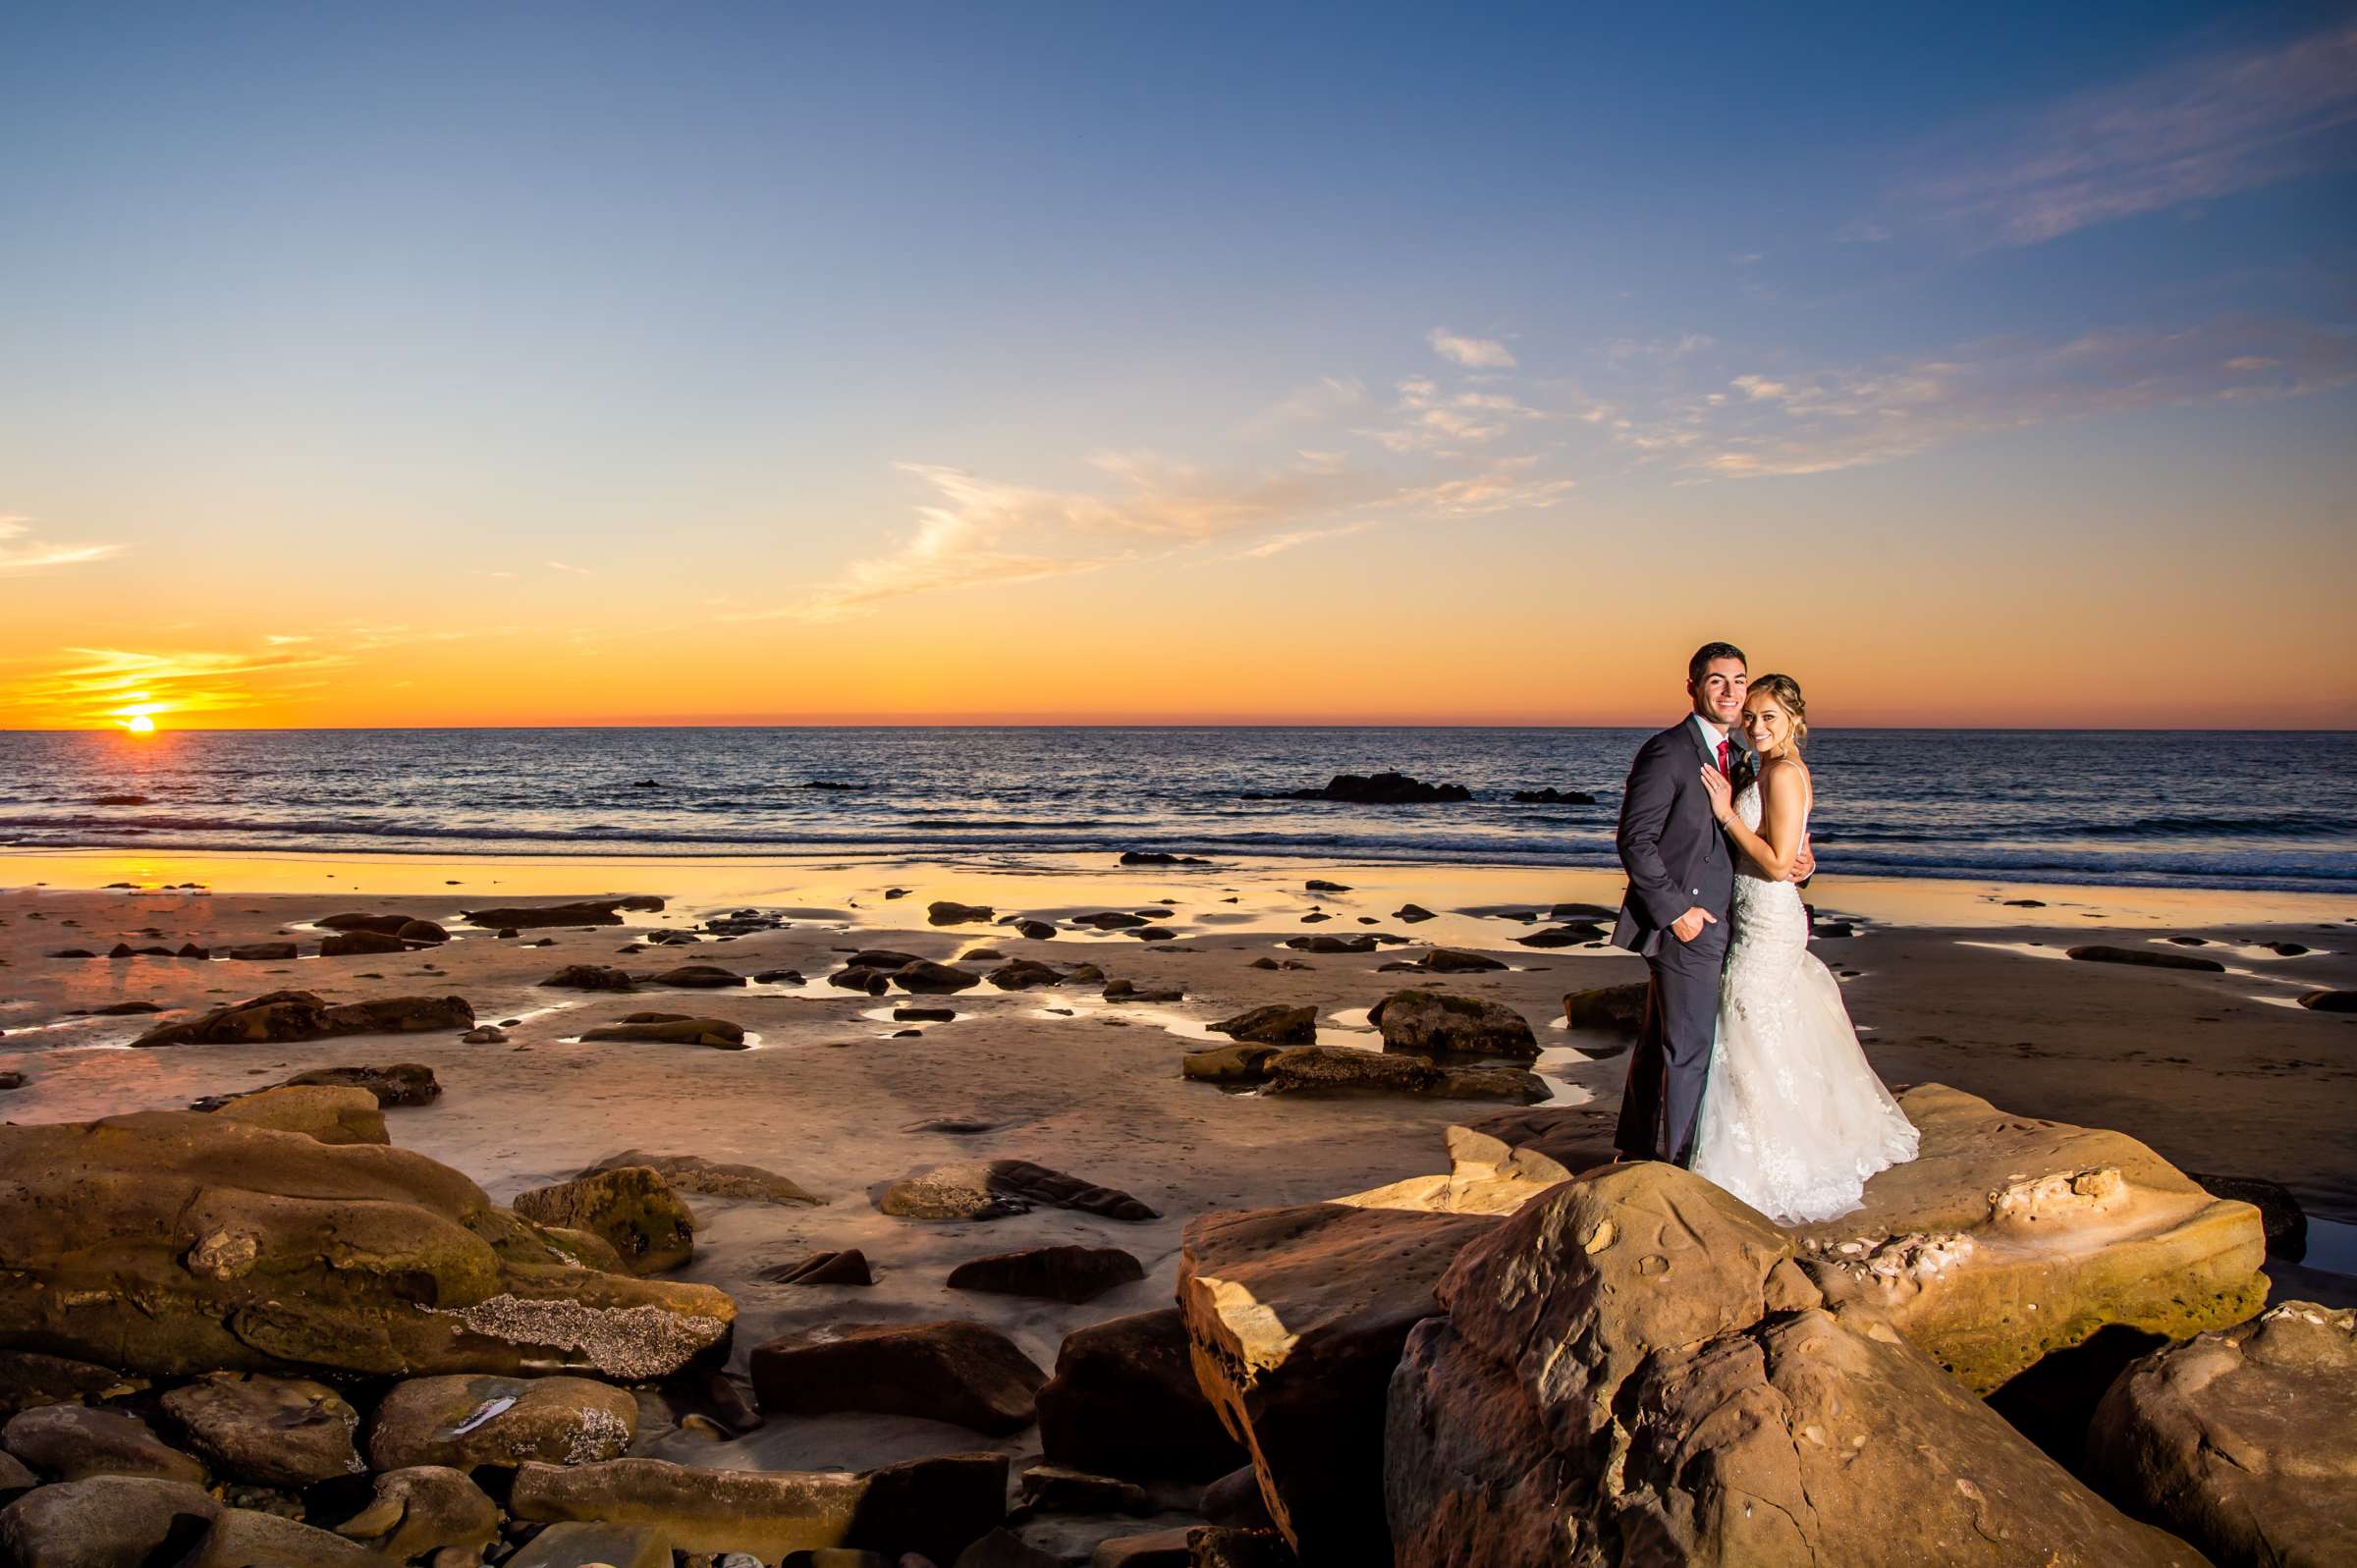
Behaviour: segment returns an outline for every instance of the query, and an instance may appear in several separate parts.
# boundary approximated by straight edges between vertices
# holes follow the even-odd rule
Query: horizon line
[[[625,730],[917,730],[938,729],[1057,730],[1640,730],[1658,727],[1652,719],[1632,723],[1453,720],[1399,720],[1038,719],[966,717],[950,719],[710,720],[610,721],[553,724],[496,724],[175,726],[139,737],[150,740],[176,734],[539,731]],[[2145,733],[2348,734],[2354,727],[2330,725],[2245,725],[2229,724],[2159,726],[2128,724],[1930,725],[1865,724],[1812,726],[1818,733],[1862,732],[1924,733]],[[0,734],[129,734],[121,725],[0,727]],[[1679,716],[1657,728],[1668,728],[1687,716]]]

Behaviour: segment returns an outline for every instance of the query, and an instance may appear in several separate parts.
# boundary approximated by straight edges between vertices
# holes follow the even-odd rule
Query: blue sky
[[[131,628],[85,626],[127,588],[239,567],[320,600],[303,639],[374,622],[351,563],[386,532],[501,584],[596,575],[746,628],[895,617],[1057,614],[1054,584],[1189,611],[1255,561],[1378,592],[1436,535],[1488,565],[1575,576],[1608,541],[1700,529],[1729,549],[1768,537],[1852,561],[1838,591],[1922,612],[1957,588],[1948,541],[2092,535],[2111,544],[2057,567],[2084,593],[2153,542],[2245,537],[2234,597],[2274,605],[2271,658],[2327,629],[2319,568],[2346,574],[2357,346],[2357,11],[2152,5],[1952,9],[973,6],[19,7],[0,20],[0,595],[38,583],[61,618],[3,650],[36,668],[51,645],[126,650]],[[401,623],[418,636],[482,635],[483,611],[455,588]],[[2149,591],[2186,613],[2219,578],[2188,564]],[[152,652],[223,654],[221,628],[199,622]],[[2163,654],[2209,661],[2239,645],[2177,632]],[[2053,613],[1976,577],[1992,616]],[[2326,694],[2310,721],[2348,713],[2357,685]],[[517,611],[533,627],[570,613],[553,598]]]

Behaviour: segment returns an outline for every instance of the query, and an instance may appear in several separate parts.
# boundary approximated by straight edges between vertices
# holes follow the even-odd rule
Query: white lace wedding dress
[[[1781,1224],[1828,1219],[1858,1208],[1866,1178],[1916,1156],[1919,1134],[1867,1062],[1833,974],[1808,949],[1808,918],[1797,886],[1743,864],[1733,884],[1731,942],[1723,980],[1716,1034],[1690,1167]],[[1756,781],[1738,794],[1733,804],[1745,826],[1757,833],[1763,811]]]

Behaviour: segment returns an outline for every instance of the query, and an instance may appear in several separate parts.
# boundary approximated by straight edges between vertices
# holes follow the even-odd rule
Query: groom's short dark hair
[[[1731,659],[1747,667],[1748,661],[1742,650],[1732,644],[1721,641],[1714,641],[1704,645],[1693,654],[1688,664],[1688,679],[1690,683],[1700,683],[1712,662],[1723,659]]]

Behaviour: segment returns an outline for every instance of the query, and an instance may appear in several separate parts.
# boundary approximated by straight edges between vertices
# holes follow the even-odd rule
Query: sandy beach
[[[1202,1025],[1267,1002],[1317,1006],[1321,1043],[1380,1047],[1365,1009],[1413,984],[1507,1003],[1531,1021],[1545,1050],[1536,1067],[1557,1104],[1617,1104],[1624,1041],[1562,1026],[1565,994],[1643,978],[1640,960],[1606,946],[1524,946],[1556,902],[1614,903],[1615,878],[1527,868],[1068,863],[987,868],[902,861],[702,862],[146,857],[95,853],[0,857],[0,1067],[25,1078],[3,1101],[11,1121],[81,1120],[243,1091],[311,1066],[414,1061],[430,1066],[446,1092],[431,1106],[390,1111],[392,1140],[466,1171],[501,1202],[628,1150],[747,1163],[781,1173],[827,1200],[815,1208],[696,1197],[695,1259],[678,1277],[721,1286],[740,1302],[739,1352],[807,1324],[974,1317],[1000,1325],[1044,1366],[1074,1327],[1170,1302],[1183,1225],[1208,1211],[1311,1202],[1440,1168],[1442,1129],[1490,1108],[1437,1099],[1262,1097],[1181,1079],[1181,1053],[1221,1041]],[[2320,896],[1872,881],[1826,875],[1811,889],[1821,921],[1848,920],[1855,935],[1821,939],[1875,1065],[1891,1083],[1946,1082],[2022,1113],[2124,1129],[2185,1169],[2280,1181],[2309,1210],[2313,1266],[2357,1271],[2357,1145],[2349,1130],[2352,1018],[2298,1006],[2303,991],[2357,986],[2352,901]],[[462,996],[507,1042],[464,1045],[454,1031],[288,1045],[122,1049],[158,1018],[91,1013],[122,1002],[199,1008],[290,987],[341,1001],[399,995]],[[1161,1215],[1139,1224],[1051,1208],[988,1223],[916,1224],[879,1212],[884,1184],[943,1161],[1020,1158],[1129,1193]],[[733,1444],[675,1431],[641,1449],[723,1466],[859,1466],[972,1444],[972,1434],[916,1419],[839,1416],[773,1423]],[[1097,984],[879,999],[824,982],[862,946],[950,959],[984,948],[1184,993],[1178,1003],[1109,1003]],[[945,1288],[945,1275],[967,1258],[1069,1241],[1128,1249],[1146,1275],[1079,1307]],[[60,950],[290,940],[315,954],[320,918],[352,909],[441,921],[454,940],[404,953],[264,961],[48,956]],[[806,978],[724,989],[601,995],[539,986],[564,964],[623,964],[644,974],[685,961]],[[610,928],[532,930],[503,939],[466,924],[461,910],[628,893],[661,895],[667,907]],[[578,1042],[585,1029],[651,1006],[729,1019],[756,1037],[754,1050]],[[824,1249],[864,1251],[878,1279],[867,1289],[765,1284],[757,1273]],[[2067,961],[2063,948],[2086,942],[2215,957],[2218,972]],[[1500,958],[1507,970],[1438,977],[1376,972],[1436,945]],[[1147,911],[1176,935],[1155,943],[1071,926],[1092,910]],[[1287,939],[1370,931],[1410,939],[1371,953],[1299,954]],[[696,931],[711,918],[751,909],[784,925],[734,937]],[[925,912],[936,899],[989,906],[995,919],[935,927]],[[910,1003],[953,1007],[954,1021],[907,1024],[892,1012]],[[996,922],[1014,915],[1055,923],[1047,941]],[[1394,916],[1410,901],[1436,913],[1411,925]],[[944,1119],[987,1127],[977,1133],[923,1130]]]

